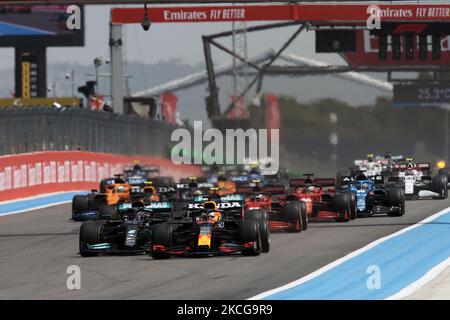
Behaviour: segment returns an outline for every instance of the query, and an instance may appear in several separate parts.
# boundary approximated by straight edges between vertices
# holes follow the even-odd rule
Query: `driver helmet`
[[[221,213],[217,211],[213,211],[208,214],[208,222],[212,223],[217,222],[221,219]]]
[[[311,193],[315,191],[315,187],[312,185],[310,185],[306,187],[307,192]]]
[[[193,194],[194,196],[198,196],[203,195],[203,192],[199,189],[195,190],[194,189]]]
[[[264,194],[260,193],[259,192],[256,196],[257,199],[264,199]]]
[[[187,200],[191,200],[192,198],[192,194],[189,192],[183,192],[181,195],[181,199],[185,201]]]
[[[363,190],[367,190],[369,188],[369,184],[367,183],[362,183],[361,186],[362,191]]]
[[[125,191],[125,187],[123,186],[118,186],[117,189],[118,194],[119,193],[123,193]]]
[[[148,198],[149,201],[154,202],[158,202],[159,200],[159,196],[156,194],[151,194]]]

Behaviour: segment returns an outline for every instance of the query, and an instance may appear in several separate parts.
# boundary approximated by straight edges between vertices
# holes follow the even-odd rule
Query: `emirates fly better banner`
[[[212,22],[243,21],[289,21],[310,22],[318,24],[323,23],[347,23],[356,24],[365,23],[369,17],[368,8],[369,4],[303,4],[251,5],[240,5],[232,6],[228,5],[177,7],[152,7],[147,10],[149,18],[153,23]],[[450,22],[450,4],[379,4],[381,20],[387,22]],[[112,24],[140,23],[143,16],[143,8],[112,8]]]

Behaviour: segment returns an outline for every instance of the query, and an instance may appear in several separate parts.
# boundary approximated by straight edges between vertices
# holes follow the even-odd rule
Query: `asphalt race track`
[[[443,200],[407,202],[406,214],[402,217],[383,217],[362,218],[346,223],[310,223],[307,231],[299,234],[271,233],[271,252],[257,257],[232,256],[204,258],[180,258],[158,261],[144,255],[132,256],[103,256],[91,258],[83,258],[78,255],[78,242],[79,222],[70,221],[70,204],[56,206],[40,210],[0,217],[0,299],[245,299],[295,280],[375,240],[404,228],[450,206],[450,199]],[[78,265],[81,269],[81,290],[68,290],[66,286],[66,268],[71,265]]]

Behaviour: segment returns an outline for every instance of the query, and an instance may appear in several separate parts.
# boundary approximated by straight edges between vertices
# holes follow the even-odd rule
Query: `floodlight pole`
[[[110,42],[109,40],[111,59],[111,92],[112,96],[113,108],[114,112],[120,114],[125,114],[124,105],[124,97],[123,62],[122,39],[122,25],[118,24],[114,24],[110,23]]]

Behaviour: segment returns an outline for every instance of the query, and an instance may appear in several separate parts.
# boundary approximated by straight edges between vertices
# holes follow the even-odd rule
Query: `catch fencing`
[[[165,122],[133,115],[122,115],[101,111],[96,111],[80,108],[32,107],[34,108],[6,108],[0,109],[0,155],[10,155],[41,151],[64,151],[77,150],[126,155],[150,155],[168,158],[170,154],[170,135],[174,127]]]

